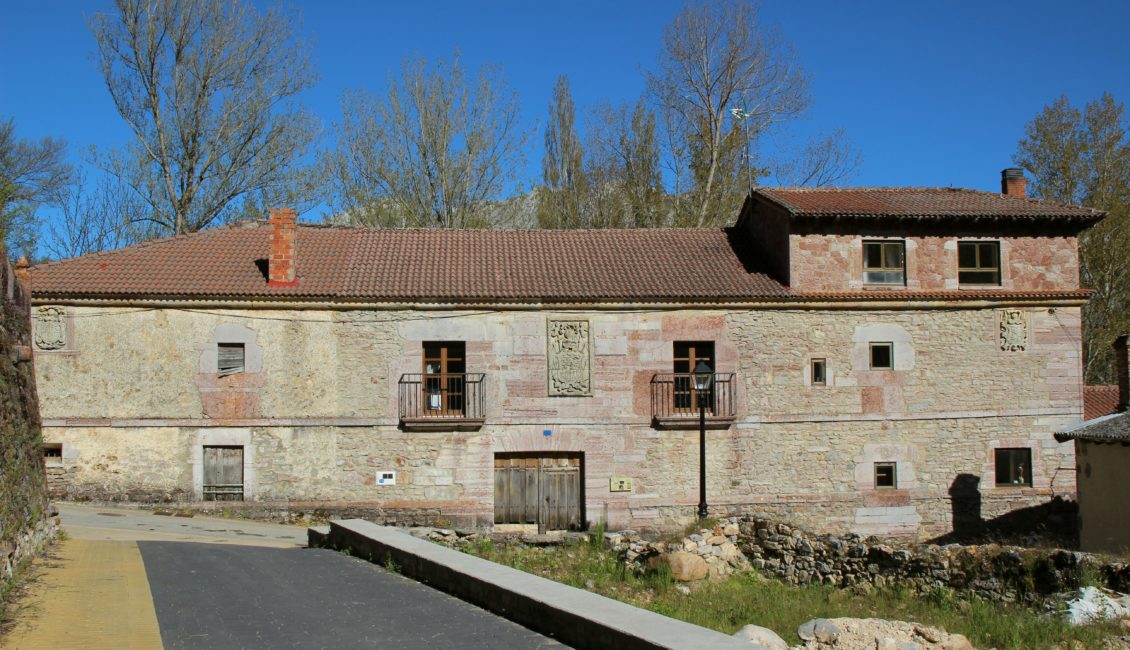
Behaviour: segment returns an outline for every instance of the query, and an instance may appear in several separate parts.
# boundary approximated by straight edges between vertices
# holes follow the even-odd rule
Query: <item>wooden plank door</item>
[[[204,446],[203,451],[203,500],[243,500],[244,496],[243,471],[243,446]]]
[[[539,531],[568,529],[577,530],[583,528],[583,495],[581,479],[581,454],[559,454],[543,455],[524,453],[508,453],[495,456],[495,486],[494,521],[498,524],[538,524]]]

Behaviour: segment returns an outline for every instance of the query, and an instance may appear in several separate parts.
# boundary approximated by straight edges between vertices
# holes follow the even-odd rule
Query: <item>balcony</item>
[[[736,376],[732,373],[714,373],[711,388],[701,393],[695,390],[693,374],[658,373],[651,379],[651,402],[653,425],[657,429],[698,429],[700,416],[699,405],[700,396],[705,406],[706,429],[726,429],[735,421],[734,385]]]
[[[399,381],[399,415],[401,428],[405,430],[426,431],[475,431],[480,429],[484,423],[483,408],[483,391],[484,373],[461,373],[429,374],[416,373],[402,375]]]

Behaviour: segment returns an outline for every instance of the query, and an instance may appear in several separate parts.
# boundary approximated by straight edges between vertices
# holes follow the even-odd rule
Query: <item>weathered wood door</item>
[[[533,454],[527,453],[506,453],[495,455],[495,524],[537,524],[540,533],[546,530],[580,530],[584,524],[581,455],[574,453]]]
[[[203,500],[243,500],[244,496],[243,467],[243,446],[205,446],[203,450]]]

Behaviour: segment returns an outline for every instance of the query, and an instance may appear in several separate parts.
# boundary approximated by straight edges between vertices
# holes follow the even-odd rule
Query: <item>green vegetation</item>
[[[966,635],[975,646],[1000,649],[1045,648],[1078,640],[1086,647],[1100,647],[1103,638],[1119,634],[1114,622],[1072,628],[1057,617],[1043,615],[1023,607],[963,597],[949,589],[940,589],[924,596],[901,588],[873,589],[867,593],[824,586],[794,586],[753,573],[735,575],[723,581],[706,581],[688,584],[691,594],[682,593],[664,566],[660,570],[641,573],[629,571],[613,552],[591,543],[546,548],[528,547],[516,544],[496,544],[485,538],[462,548],[464,552],[683,620],[729,634],[751,622],[772,629],[790,643],[798,643],[797,626],[812,618],[858,617],[913,621]]]

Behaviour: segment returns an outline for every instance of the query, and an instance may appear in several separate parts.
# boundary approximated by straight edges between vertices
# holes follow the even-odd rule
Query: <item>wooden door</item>
[[[243,471],[243,446],[205,446],[203,450],[203,500],[243,500],[244,496]]]
[[[495,455],[495,524],[537,524],[540,533],[549,530],[581,530],[584,522],[581,455],[567,453],[539,454],[510,453]]]

